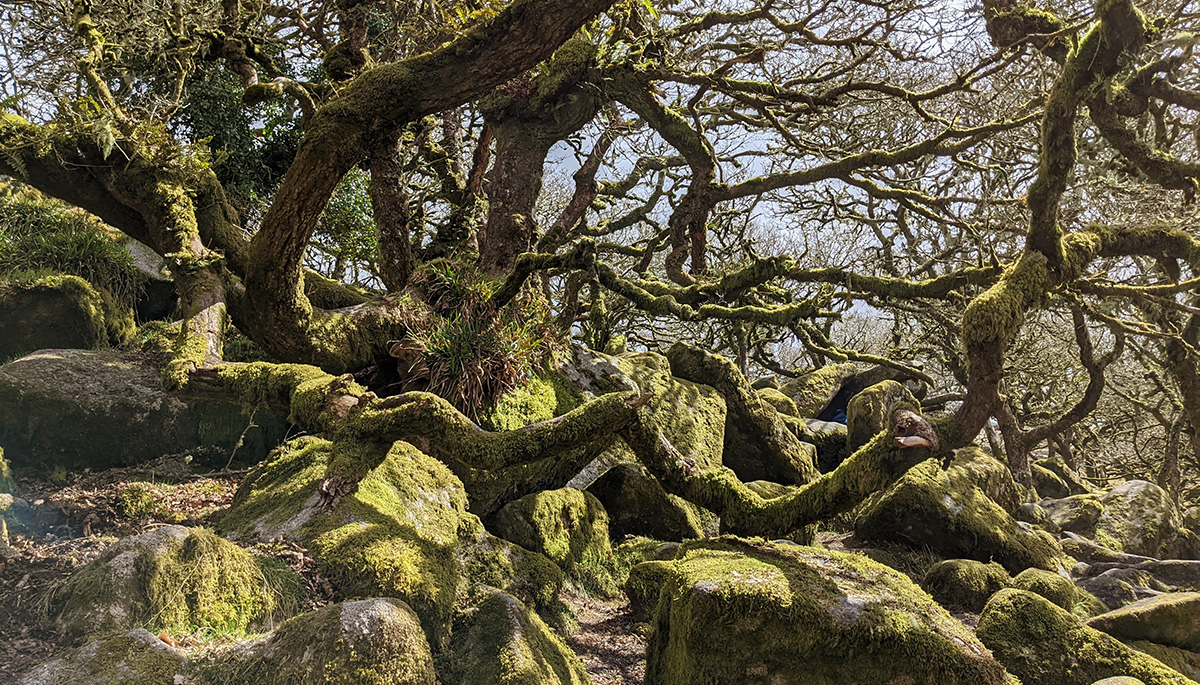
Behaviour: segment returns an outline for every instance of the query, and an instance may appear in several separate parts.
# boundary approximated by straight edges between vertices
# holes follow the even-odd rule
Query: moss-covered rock
[[[1147,481],[1136,480],[1125,483],[1100,496],[1099,502],[1103,508],[1095,527],[1095,540],[1118,551],[1160,558],[1163,553],[1180,535],[1182,528],[1181,516],[1168,495],[1161,487]]]
[[[13,280],[0,280],[0,361],[9,359],[41,349],[54,348],[91,349],[108,345],[108,337],[103,298],[88,282],[79,277],[56,274],[48,274],[29,279]]]
[[[1053,683],[1057,685],[1089,685],[1103,678],[1117,676],[1134,676],[1149,685],[1187,685],[1188,680],[1162,663],[1123,644],[1118,640],[1085,625],[1069,613],[1039,595],[1018,589],[1005,589],[994,595],[985,606],[976,633],[996,658],[1024,683]]]
[[[1194,681],[1200,682],[1200,654],[1195,652],[1144,641],[1125,641],[1129,646],[1154,658]]]
[[[659,600],[661,589],[674,572],[675,564],[667,560],[651,560],[634,566],[630,571],[623,589],[629,600],[631,613],[636,621],[645,621],[653,616]]]
[[[1051,520],[1045,509],[1036,503],[1022,503],[1014,513],[1014,517],[1019,521],[1023,521],[1040,527],[1050,533],[1057,533],[1061,532],[1057,525]]]
[[[417,612],[435,649],[443,647],[448,639],[454,606],[474,581],[498,585],[544,609],[557,609],[557,594],[562,584],[562,572],[549,559],[487,534],[478,518],[467,511],[467,498],[461,482],[448,467],[405,442],[396,442],[374,466],[363,465],[367,471],[355,490],[330,505],[321,487],[332,459],[352,459],[339,445],[320,438],[306,437],[287,442],[243,482],[228,513],[221,519],[220,528],[237,539],[266,541],[285,535],[308,547],[323,575],[332,581],[339,597],[390,596],[404,601]]]
[[[789,397],[777,388],[759,388],[755,391],[761,399],[771,405],[778,412],[796,418],[801,418],[796,403]]]
[[[1030,467],[1031,474],[1034,488],[1040,498],[1045,499],[1055,499],[1068,497],[1073,494],[1067,483],[1055,473],[1047,469],[1036,461]]]
[[[1191,651],[1200,651],[1200,593],[1183,592],[1179,593],[1168,593],[1140,600],[1090,619],[1088,625],[1122,640],[1129,641],[1143,640]]]
[[[990,597],[996,592],[1012,584],[1012,578],[1003,567],[995,563],[986,563],[969,559],[952,559],[939,562],[928,569],[921,585],[941,606],[962,608],[978,614]]]
[[[1109,610],[1118,608],[1138,600],[1159,595],[1164,592],[1171,591],[1170,587],[1158,581],[1147,572],[1131,568],[1120,567],[1108,569],[1096,575],[1080,579],[1077,586],[1094,596]]]
[[[0,366],[0,441],[15,469],[31,467],[47,471],[59,466],[69,469],[80,467],[97,469],[136,464],[168,454],[190,453],[200,462],[224,465],[236,445],[238,458],[257,462],[282,441],[288,427],[284,415],[264,407],[255,410],[252,419],[241,404],[180,392],[168,392],[162,388],[161,371],[140,355],[115,351],[43,350]]]
[[[780,390],[795,402],[800,417],[809,418],[816,418],[834,398],[841,389],[844,383],[858,373],[858,367],[852,363],[828,365],[807,373],[784,384]]]
[[[128,632],[105,636],[28,671],[17,680],[17,685],[174,685],[187,669],[187,659],[145,629],[138,628]]]
[[[1056,573],[1036,568],[1030,568],[1020,573],[1014,578],[1013,587],[1040,595],[1062,608],[1071,611],[1076,597],[1076,588],[1072,581]]]
[[[919,411],[919,404],[909,391],[901,384],[892,380],[887,380],[864,389],[851,398],[846,408],[847,422],[847,437],[848,451],[852,453],[867,443],[876,435],[889,429],[891,418],[898,409],[904,408],[914,411]]]
[[[1059,497],[1074,495],[1088,494],[1096,490],[1090,484],[1070,467],[1060,455],[1051,458],[1039,460],[1034,464],[1051,473],[1060,481],[1067,486],[1068,493]],[[1044,495],[1044,497],[1054,497],[1051,495]]]
[[[459,677],[455,681],[467,685],[589,685],[591,681],[578,658],[548,627],[537,615],[516,598],[492,588],[480,588],[472,599],[471,605],[457,623],[452,647]]]
[[[1146,685],[1144,682],[1136,678],[1125,676],[1117,676],[1109,678],[1105,678],[1094,683],[1091,685]]]
[[[725,538],[685,543],[662,590],[648,653],[646,681],[666,685],[686,683],[759,683],[764,684],[863,683],[1009,683],[1008,675],[971,633],[903,575],[862,556],[790,544],[767,544]]]
[[[611,468],[587,487],[587,491],[597,498],[609,515],[609,530],[612,537],[618,539],[627,535],[644,536],[659,540],[678,541],[702,537],[704,524],[700,508],[673,494],[667,493],[657,479],[641,464],[621,463]]]
[[[237,650],[226,660],[206,670],[199,680],[207,685],[432,685],[437,682],[431,650],[416,614],[404,603],[394,599],[372,598],[330,605],[287,621],[270,634]]]
[[[847,445],[847,426],[841,422],[812,419],[793,419],[784,416],[785,422],[797,436],[815,446],[818,471],[825,473],[833,470],[850,456],[850,452]]]
[[[48,591],[45,601],[48,622],[61,633],[74,638],[109,630],[121,630],[136,626],[187,634],[203,627],[236,634],[270,627],[296,611],[300,584],[295,575],[277,563],[265,561],[203,529],[191,529],[180,526],[166,526],[116,542],[93,562]]]
[[[563,488],[528,495],[505,506],[494,516],[491,527],[498,536],[525,548],[545,555],[570,574],[579,565],[596,565],[608,561],[613,555],[609,539],[608,517],[599,500],[587,492],[571,488]]]
[[[1061,530],[1091,537],[1095,534],[1095,526],[1103,510],[1103,506],[1095,495],[1077,495],[1056,499],[1046,499],[1038,503],[1055,526]]]
[[[929,460],[911,469],[889,489],[872,496],[860,506],[855,521],[855,532],[860,538],[928,547],[945,557],[995,561],[1014,574],[1032,566],[1055,571],[1071,567],[1057,541],[1047,533],[1017,521],[990,494],[1012,503],[1011,476],[1003,478],[996,474],[1007,473],[1007,468],[975,447],[957,451],[949,469],[943,470],[938,460]]]

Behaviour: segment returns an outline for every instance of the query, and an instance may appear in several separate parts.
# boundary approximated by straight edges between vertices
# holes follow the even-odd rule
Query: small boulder
[[[1105,678],[1094,683],[1091,685],[1146,685],[1142,680],[1136,678],[1124,676],[1114,676],[1116,677]]]
[[[107,350],[100,351],[45,349],[0,366],[0,442],[15,468],[30,467],[48,471],[54,467],[100,469],[137,464],[169,454],[190,453],[201,461],[225,463],[236,446],[238,458],[259,461],[283,440],[287,427],[284,414],[260,408],[251,420],[240,404],[182,392],[169,392],[163,388],[160,370],[138,354]]]
[[[936,685],[1009,683],[1008,675],[963,625],[936,604],[904,575],[861,556],[792,544],[758,543],[729,538],[685,543],[661,592],[647,655],[646,682],[662,685],[701,683],[768,683],[784,685],[807,683],[904,683]]]
[[[1200,653],[1145,641],[1125,641],[1129,646],[1149,655],[1196,682],[1200,683]]]
[[[990,597],[996,592],[1012,584],[1012,578],[1003,567],[995,563],[985,563],[969,559],[950,559],[938,563],[929,568],[922,582],[922,586],[941,606],[967,609],[974,613],[979,613]]]
[[[1077,589],[1072,581],[1056,573],[1036,568],[1031,568],[1023,571],[1014,578],[1013,587],[1035,593],[1049,600],[1058,606],[1068,611],[1072,611],[1077,597]]]
[[[268,635],[238,649],[207,677],[207,682],[221,685],[237,683],[285,683],[297,685],[322,685],[342,682],[366,685],[433,685],[437,682],[431,650],[416,614],[404,603],[395,599],[373,598],[332,604],[289,620]]]
[[[1041,596],[1022,590],[1005,588],[988,600],[975,633],[1007,670],[1025,683],[1052,683],[1056,685],[1090,685],[1101,679],[1116,676],[1131,676],[1141,679],[1148,685],[1187,685],[1190,681],[1160,662],[1125,645],[1114,638],[1084,624],[1069,613]]]
[[[1093,576],[1080,579],[1077,583],[1080,588],[1094,596],[1109,610],[1115,609],[1144,598],[1156,596],[1171,589],[1167,586],[1153,578],[1149,573],[1130,568],[1112,568]]]
[[[666,492],[657,479],[641,464],[624,463],[614,466],[588,486],[587,491],[597,498],[608,513],[610,535],[618,539],[627,535],[644,536],[660,540],[677,541],[703,537],[703,525],[698,507],[675,495]]]
[[[907,408],[914,411],[919,411],[919,403],[904,385],[892,380],[887,380],[871,386],[854,395],[850,400],[846,409],[847,419],[847,447],[849,453],[853,453],[872,439],[876,435],[889,429],[893,414],[900,408]]]
[[[653,560],[641,563],[631,568],[624,589],[630,603],[630,609],[635,621],[645,621],[653,616],[660,597],[660,592],[663,586],[671,576],[675,567],[673,562],[666,560]]]
[[[532,611],[517,599],[496,589],[483,587],[477,591],[461,622],[463,627],[455,631],[452,650],[461,677],[453,681],[466,685],[494,685],[500,683],[550,685],[590,685],[591,681],[577,655]]]
[[[799,411],[795,402],[789,397],[777,389],[773,388],[757,388],[756,391],[759,397],[773,407],[780,413],[796,418],[800,418]]]
[[[928,547],[943,556],[998,562],[1013,574],[1032,567],[1055,571],[1070,567],[1056,540],[1047,533],[1015,520],[995,497],[1015,507],[1015,487],[1006,467],[976,448],[958,450],[949,468],[945,471],[938,460],[931,459],[911,469],[890,488],[869,498],[857,510],[854,533],[862,539]]]
[[[851,363],[829,365],[816,369],[787,382],[779,389],[794,401],[798,409],[798,416],[806,418],[816,418],[839,393],[846,382],[858,373],[857,365]]]
[[[1060,455],[1054,457],[1040,460],[1034,463],[1041,468],[1051,473],[1060,481],[1066,485],[1068,492],[1061,497],[1072,495],[1087,494],[1093,492],[1095,488],[1077,474],[1064,460]]]
[[[1122,640],[1128,641],[1143,640],[1191,651],[1200,651],[1200,593],[1183,592],[1179,593],[1167,593],[1139,600],[1115,610],[1094,617],[1088,621],[1088,625]]]
[[[1055,526],[1061,530],[1090,537],[1094,535],[1095,527],[1103,510],[1103,506],[1096,495],[1076,495],[1063,498],[1042,500],[1038,504],[1046,513]]]
[[[181,681],[187,667],[187,659],[145,629],[137,628],[128,632],[108,635],[34,668],[18,678],[17,685],[172,685]]]
[[[586,492],[570,488],[562,488],[528,495],[506,505],[494,516],[491,527],[495,534],[526,549],[543,554],[559,565],[564,571],[571,573],[577,565],[596,566],[608,560],[613,555],[609,539],[608,517],[598,498]]]
[[[124,630],[137,626],[188,634],[203,626],[235,634],[270,627],[295,612],[300,585],[295,575],[279,564],[257,558],[236,545],[205,530],[174,526],[166,526],[116,542],[99,557],[47,592],[45,603],[48,621],[57,631],[73,638],[109,630]]]
[[[1038,462],[1034,462],[1030,467],[1033,485],[1040,498],[1047,499],[1065,498],[1073,494],[1070,487],[1055,473],[1047,469]]]

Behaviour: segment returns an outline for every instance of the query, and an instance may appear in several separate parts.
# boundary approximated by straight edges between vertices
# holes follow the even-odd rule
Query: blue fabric
[[[838,413],[831,420],[842,424],[847,424],[848,420],[847,416],[844,410],[839,409]]]

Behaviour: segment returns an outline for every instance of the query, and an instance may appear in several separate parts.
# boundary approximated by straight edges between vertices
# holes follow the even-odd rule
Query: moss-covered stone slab
[[[1164,552],[1180,535],[1182,528],[1181,516],[1167,493],[1160,487],[1147,481],[1133,480],[1118,486],[1100,496],[1099,501],[1103,509],[1096,524],[1095,540],[1118,551],[1161,558]]]
[[[1103,510],[1103,506],[1095,495],[1087,494],[1055,499],[1044,499],[1038,503],[1054,525],[1061,530],[1086,536],[1090,538],[1095,535],[1095,526]]]
[[[296,612],[300,580],[282,565],[261,559],[206,530],[174,526],[167,526],[115,542],[98,558],[47,592],[45,600],[48,623],[59,632],[73,638],[110,630],[122,630],[137,626],[188,634],[202,627],[235,634],[268,628]]]
[[[1122,640],[1131,641],[1142,640],[1193,651],[1200,651],[1200,593],[1191,592],[1165,594],[1140,600],[1090,619],[1088,625]]]
[[[546,556],[570,574],[578,565],[597,566],[609,560],[613,554],[609,538],[608,517],[599,500],[593,494],[571,488],[563,488],[528,495],[505,506],[494,517],[491,528],[499,537]]]
[[[623,589],[629,600],[630,610],[635,620],[644,621],[653,616],[660,597],[660,591],[674,572],[675,564],[667,560],[651,560],[639,564],[631,568]]]
[[[0,362],[38,350],[52,348],[91,349],[107,345],[108,339],[103,300],[100,295],[87,281],[75,276],[49,275],[26,281],[0,280]]]
[[[1120,567],[1108,569],[1093,576],[1082,578],[1077,582],[1079,587],[1094,596],[1109,610],[1116,609],[1140,599],[1156,596],[1165,592],[1169,592],[1172,588],[1158,581],[1149,573],[1132,568]]]
[[[56,658],[30,670],[17,679],[17,685],[175,685],[187,670],[187,659],[145,629],[138,628],[126,633],[118,633],[94,640],[62,657]]]
[[[1126,641],[1127,644],[1137,650],[1149,655],[1194,681],[1200,682],[1200,653],[1145,641]]]
[[[590,685],[591,681],[577,655],[532,611],[518,599],[493,588],[480,588],[461,620],[462,627],[455,631],[453,647],[457,677],[454,681],[466,685]]]
[[[646,682],[667,685],[702,683],[740,683],[769,685],[848,685],[853,683],[962,684],[1011,683],[1008,675],[969,631],[902,574],[859,555],[835,552],[820,548],[725,539],[685,543],[661,592],[648,651]]]
[[[657,479],[641,464],[624,463],[614,466],[588,486],[587,491],[595,495],[608,513],[610,535],[616,540],[628,535],[651,537],[658,540],[677,541],[702,537],[704,524],[699,507],[673,494],[667,493]]]
[[[1033,485],[1039,497],[1043,499],[1051,499],[1064,498],[1072,495],[1071,489],[1064,480],[1055,473],[1046,468],[1036,461],[1030,467]]]
[[[1057,572],[1071,567],[1057,541],[1046,532],[1017,521],[992,496],[1009,501],[1011,476],[1001,478],[1000,473],[1007,474],[1007,468],[978,449],[968,448],[957,452],[949,468],[944,471],[938,460],[929,460],[911,469],[889,489],[873,496],[860,506],[855,521],[855,533],[864,539],[928,547],[944,557],[996,561],[1013,574],[1034,566]]]
[[[1060,455],[1055,457],[1039,460],[1033,463],[1052,474],[1067,487],[1068,493],[1057,497],[1064,497],[1072,495],[1087,494],[1094,492],[1095,488],[1068,465]],[[1043,497],[1056,497],[1053,495],[1043,495]]]
[[[858,367],[852,362],[825,366],[800,376],[784,384],[780,389],[785,395],[793,399],[800,417],[816,418],[834,398],[841,389],[844,383],[858,373]]]
[[[912,411],[919,411],[919,404],[909,391],[901,384],[893,380],[887,380],[864,389],[851,398],[846,408],[848,452],[852,453],[867,443],[877,434],[887,430],[894,414],[898,409],[906,408]]]
[[[921,585],[941,606],[967,609],[974,613],[979,613],[990,597],[996,592],[1012,584],[1012,578],[1003,567],[995,563],[988,563],[967,559],[950,559],[939,562],[928,569]]]
[[[1018,589],[1004,589],[993,596],[984,608],[976,633],[996,658],[1024,683],[1053,683],[1057,685],[1090,685],[1100,679],[1117,676],[1131,676],[1141,679],[1147,685],[1190,685],[1191,681],[1162,663],[1127,646],[1114,638],[1086,625],[1066,611],[1039,595]]]
[[[756,392],[761,399],[774,407],[777,412],[796,418],[802,418],[795,402],[789,397],[778,389],[768,387],[766,388],[756,388]]]
[[[478,518],[467,511],[467,497],[461,481],[445,465],[405,442],[396,442],[375,466],[365,465],[367,471],[355,490],[330,505],[321,487],[332,459],[350,459],[354,456],[340,453],[334,443],[317,437],[303,437],[284,444],[243,482],[228,513],[220,520],[220,530],[239,540],[264,541],[284,536],[308,547],[323,575],[333,583],[339,597],[386,596],[401,599],[416,611],[436,650],[448,641],[454,605],[475,581],[498,585],[546,610],[556,603],[563,572],[549,559],[487,534]]]
[[[361,685],[434,685],[437,681],[431,649],[418,618],[411,608],[397,599],[372,598],[330,605],[287,621],[270,634],[238,649],[224,661],[207,669],[198,679],[206,685],[323,685],[338,683]]]
[[[256,462],[282,441],[288,427],[284,415],[262,407],[253,413],[253,425],[245,407],[233,402],[163,390],[160,369],[138,354],[110,350],[94,351],[57,349],[40,351],[0,366],[0,443],[14,468],[49,470],[55,467],[100,469],[137,464],[169,454],[190,453],[200,462],[224,465],[237,444],[237,457]]]

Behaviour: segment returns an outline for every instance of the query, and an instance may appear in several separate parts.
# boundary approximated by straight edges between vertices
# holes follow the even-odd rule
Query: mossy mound
[[[1005,589],[993,596],[985,606],[976,633],[996,658],[1024,683],[1053,683],[1057,685],[1089,685],[1103,678],[1118,676],[1133,676],[1149,685],[1186,685],[1190,681],[1160,662],[1125,645],[1116,639],[1085,625],[1069,613],[1041,596],[1023,590]]]
[[[1060,455],[1051,458],[1039,460],[1034,464],[1051,473],[1067,486],[1068,492],[1066,496],[1070,495],[1089,494],[1096,489],[1091,485],[1066,463]]]
[[[109,341],[109,329],[105,314],[105,302],[100,293],[82,278],[57,274],[41,274],[26,279],[0,280],[0,350],[0,360],[11,359],[37,350],[51,348],[67,348],[90,349],[106,346]],[[130,311],[127,326],[133,327],[132,315]],[[126,328],[118,325],[116,333]]]
[[[796,418],[801,418],[799,410],[795,402],[789,397],[778,389],[769,387],[756,389],[759,398],[771,405],[778,412]]]
[[[314,436],[288,441],[244,481],[219,528],[240,540],[269,540],[286,535],[307,547],[340,597],[387,596],[403,600],[416,611],[435,649],[440,649],[449,638],[453,608],[472,582],[492,583],[533,603],[539,609],[557,609],[557,594],[562,585],[562,573],[550,560],[487,534],[478,518],[467,511],[467,498],[461,482],[445,465],[405,442],[396,442],[374,466],[363,464],[366,474],[355,489],[328,508],[321,490],[331,459],[348,459],[351,455],[339,454],[334,443]]]
[[[591,681],[578,657],[547,626],[537,615],[516,598],[493,588],[479,588],[467,609],[457,622],[452,648],[458,677],[453,681],[468,685],[590,685]]]
[[[571,488],[564,488],[528,495],[505,506],[493,518],[492,529],[499,537],[546,556],[570,574],[578,566],[603,564],[611,558],[612,551],[609,539],[608,517],[599,500],[589,493]]]
[[[1200,651],[1200,592],[1181,592],[1164,594],[1139,600],[1120,608],[1094,617],[1088,621],[1088,625],[1119,639],[1127,641],[1143,640],[1191,651]]]
[[[191,529],[180,526],[167,526],[117,541],[98,558],[48,592],[45,601],[48,622],[61,633],[74,638],[101,631],[126,629],[137,626],[188,634],[202,627],[235,634],[271,626],[296,611],[300,583],[296,576],[278,564],[259,559],[237,546],[203,529]]]
[[[1043,500],[1038,503],[1054,525],[1061,530],[1091,537],[1095,534],[1095,526],[1103,509],[1096,495],[1089,494],[1068,496],[1064,498]]]
[[[17,685],[63,685],[67,684],[90,685],[174,685],[186,671],[187,659],[144,629],[138,628],[128,632],[105,636],[28,671],[17,680]]]
[[[1080,579],[1077,586],[1098,599],[1106,609],[1112,610],[1141,599],[1158,595],[1164,592],[1169,592],[1172,588],[1158,581],[1151,575],[1145,571],[1124,567],[1116,567],[1102,572],[1097,575]]]
[[[903,385],[893,380],[887,380],[864,389],[850,399],[846,409],[848,451],[852,453],[870,441],[876,434],[889,430],[892,413],[901,408],[919,411],[919,403]]]
[[[258,461],[282,441],[288,427],[283,414],[260,407],[251,418],[241,404],[180,392],[163,390],[161,371],[141,355],[110,350],[43,350],[0,366],[0,441],[14,467],[50,471],[55,467],[100,469],[142,463],[168,454],[189,453],[199,462],[223,466],[236,446],[239,459]]]
[[[1085,618],[1105,611],[1104,605],[1096,598],[1078,587],[1069,579],[1057,573],[1035,568],[1029,568],[1017,575],[1011,585],[1015,588],[1035,593],[1049,600],[1058,606],[1074,614]]]
[[[859,507],[855,522],[855,534],[866,540],[877,540],[930,548],[941,556],[998,562],[1013,574],[1033,566],[1054,571],[1071,567],[1057,541],[1047,533],[1016,521],[993,496],[1011,503],[1009,484],[1011,480],[1006,467],[976,448],[958,450],[949,468],[944,471],[937,460],[929,460],[911,469],[889,489],[872,496]]]
[[[404,603],[393,599],[373,598],[330,605],[287,621],[269,635],[242,648],[225,661],[207,669],[200,679],[206,685],[433,685],[437,682],[432,653],[416,614]]]
[[[968,631],[905,576],[864,557],[811,547],[722,538],[685,543],[661,592],[648,653],[646,682],[670,685],[686,683],[835,684],[866,683],[922,683],[946,685],[957,683],[1010,683],[1006,671]]]
[[[975,613],[979,613],[990,597],[996,592],[1012,585],[1012,578],[1003,567],[995,563],[985,563],[968,559],[951,559],[942,561],[929,568],[922,582],[922,587],[941,605],[947,607],[960,607]]]
[[[588,486],[587,491],[597,497],[609,515],[609,531],[615,540],[627,535],[644,536],[660,540],[679,541],[703,536],[703,521],[700,508],[675,495],[666,492],[659,481],[641,464],[623,463],[614,466]]]

